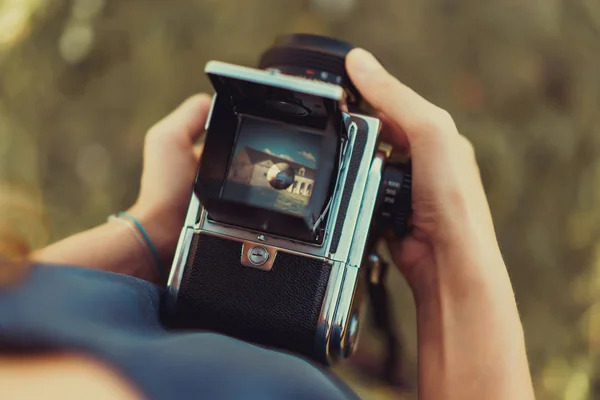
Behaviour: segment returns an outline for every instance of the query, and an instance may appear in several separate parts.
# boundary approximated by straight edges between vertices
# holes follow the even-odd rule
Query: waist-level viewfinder
[[[216,91],[207,132],[204,151],[195,186],[195,192],[211,218],[219,222],[318,244],[323,240],[323,226],[326,220],[322,215],[331,196],[337,171],[342,140],[346,134],[342,113],[345,95],[342,88],[338,86],[220,62],[208,62],[206,71]]]

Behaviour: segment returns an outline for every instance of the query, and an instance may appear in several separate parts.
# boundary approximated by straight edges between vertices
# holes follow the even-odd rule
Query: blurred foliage
[[[0,181],[41,190],[51,226],[51,236],[54,240],[103,222],[107,215],[131,205],[137,193],[144,132],[185,98],[195,92],[211,90],[202,68],[211,59],[253,66],[276,35],[288,32],[309,32],[336,36],[373,51],[396,76],[427,98],[451,112],[463,134],[474,142],[497,226],[498,235],[513,281],[524,324],[538,398],[571,400],[600,399],[600,206],[600,3],[594,0],[259,0],[180,0],[176,2],[129,0],[0,0]],[[408,289],[397,274],[391,278],[406,346],[406,372],[415,381],[415,340],[414,309]],[[341,371],[365,398],[388,398],[388,393],[354,372]],[[378,348],[374,335],[366,335],[362,348]]]

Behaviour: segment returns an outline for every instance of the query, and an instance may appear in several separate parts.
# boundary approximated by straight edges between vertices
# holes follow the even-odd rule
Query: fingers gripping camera
[[[169,325],[182,328],[211,330],[252,342],[298,353],[324,363],[331,363],[352,353],[357,341],[362,299],[362,264],[374,239],[385,229],[394,229],[400,236],[404,233],[410,207],[410,166],[391,166],[387,160],[390,153],[379,149],[378,137],[380,122],[375,118],[351,112],[358,106],[360,97],[353,88],[343,69],[344,56],[353,47],[331,39],[306,35],[293,35],[282,38],[264,55],[259,69],[212,61],[204,68],[216,91],[208,120],[205,147],[168,284],[169,293],[165,319]]]

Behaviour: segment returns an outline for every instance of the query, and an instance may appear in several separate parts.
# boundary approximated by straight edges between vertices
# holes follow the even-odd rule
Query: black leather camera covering
[[[178,294],[176,309],[170,320],[171,324],[178,328],[211,330],[258,344],[280,348],[318,360],[323,356],[316,351],[316,335],[318,321],[331,269],[329,264],[316,259],[279,251],[270,272],[240,265],[242,243],[206,234],[195,234]]]

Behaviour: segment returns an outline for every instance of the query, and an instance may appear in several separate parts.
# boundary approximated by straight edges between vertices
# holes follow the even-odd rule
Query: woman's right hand
[[[393,258],[412,288],[417,308],[419,372],[419,399],[512,399],[526,400],[534,398],[521,325],[511,284],[497,241],[491,215],[472,146],[458,131],[452,118],[447,112],[432,104],[393,77],[366,50],[356,49],[347,54],[346,66],[351,79],[364,98],[380,112],[383,123],[383,133],[391,143],[409,153],[412,163],[412,231],[406,238],[389,240],[390,250]]]
[[[430,285],[448,285],[450,289],[466,289],[489,278],[498,283],[497,279],[507,281],[508,277],[499,249],[488,204],[481,180],[472,145],[458,130],[448,112],[432,104],[390,75],[371,54],[361,49],[356,49],[347,56],[347,68],[353,82],[364,97],[378,111],[383,122],[383,136],[396,147],[410,154],[412,162],[412,232],[402,240],[391,240],[390,249],[394,260],[415,292],[415,296],[419,297],[430,289]]]

